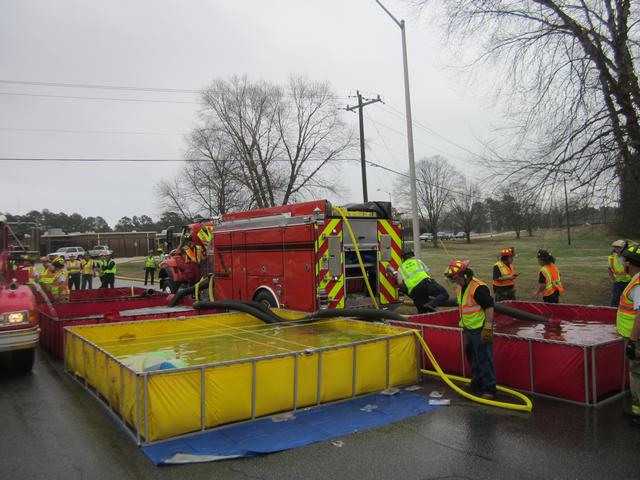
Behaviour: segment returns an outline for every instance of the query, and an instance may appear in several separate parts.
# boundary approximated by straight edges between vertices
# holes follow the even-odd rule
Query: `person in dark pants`
[[[87,252],[81,262],[82,280],[81,290],[92,289],[92,283],[94,275],[94,261]]]
[[[153,287],[154,281],[155,271],[157,267],[156,259],[154,256],[152,251],[148,251],[148,256],[145,261],[145,278],[144,285],[146,286],[148,282],[150,276],[150,283]]]
[[[459,325],[464,329],[465,345],[465,352],[472,370],[470,390],[473,394],[478,395],[485,399],[494,400],[496,392],[496,376],[492,350],[493,328],[493,312],[494,302],[488,286],[480,280],[474,277],[474,273],[469,267],[469,260],[453,260],[445,272],[445,277],[456,284],[459,290],[457,298],[459,307],[460,317]]]
[[[534,293],[535,297],[542,295],[544,303],[559,303],[560,294],[565,290],[558,270],[555,264],[555,258],[546,250],[538,250],[537,256],[540,267],[538,278],[539,287]]]
[[[428,267],[420,260],[415,258],[413,251],[405,251],[402,255],[403,262],[397,273],[390,268],[390,272],[395,275],[398,285],[405,290],[416,306],[418,313],[425,313],[434,312],[436,307],[443,305],[449,299],[449,295],[445,288],[436,282],[428,273]]]
[[[631,276],[626,272],[624,259],[621,255],[621,253],[627,244],[624,240],[616,240],[611,245],[612,251],[608,258],[609,275],[613,283],[612,286],[612,294],[611,307],[618,307],[621,295],[631,279]]]
[[[67,270],[68,276],[68,286],[69,290],[80,290],[81,284],[81,264],[80,260],[76,260],[75,255],[70,255],[69,259],[66,263]]]
[[[516,279],[518,275],[513,264],[513,251],[511,248],[507,248],[500,251],[500,258],[493,268],[493,289],[495,301],[516,300],[516,293],[515,289]]]
[[[103,274],[104,272],[103,280],[103,284],[100,288],[114,288],[115,280],[115,276],[117,269],[115,261],[112,254],[110,259],[103,262],[102,269]]]

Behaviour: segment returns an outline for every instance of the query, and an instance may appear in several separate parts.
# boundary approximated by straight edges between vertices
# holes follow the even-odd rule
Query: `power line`
[[[231,161],[240,162],[246,162],[249,160],[239,159],[172,159],[151,159],[129,158],[122,158],[118,159],[112,158],[57,158],[35,157],[25,157],[21,158],[15,157],[0,157],[0,161],[5,162],[10,162],[14,161],[21,162],[49,162],[70,163],[74,162],[89,163],[123,162],[130,163],[165,162],[227,162]],[[352,158],[336,158],[332,159],[307,159],[304,161],[315,162],[335,162],[360,161],[360,159]],[[290,162],[289,159],[273,158],[266,162]],[[259,161],[258,159],[253,161]]]
[[[33,132],[58,133],[74,133],[97,134],[110,134],[143,135],[172,136],[180,136],[185,134],[183,133],[159,132],[147,132],[125,131],[92,130],[55,129],[33,128],[22,128],[0,127],[0,131]]]
[[[7,92],[0,92],[0,95],[13,96],[39,97],[50,98],[73,99],[95,100],[108,101],[140,102],[147,103],[159,103],[182,104],[186,104],[201,105],[201,102],[165,100],[155,99],[129,99],[125,98],[103,97],[75,96],[60,95],[27,93]]]

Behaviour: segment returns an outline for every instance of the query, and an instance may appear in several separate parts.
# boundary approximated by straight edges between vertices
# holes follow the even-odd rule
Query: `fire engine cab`
[[[398,302],[398,293],[393,278],[387,271],[387,265],[397,270],[401,262],[402,241],[400,224],[392,219],[390,202],[373,202],[336,208],[326,199],[244,212],[225,214],[214,228],[210,246],[215,300],[255,300],[271,306],[306,311],[313,311],[324,308],[387,307]]]
[[[38,317],[35,297],[31,289],[26,284],[29,280],[29,269],[24,267],[29,263],[33,265],[34,257],[26,248],[18,248],[14,245],[10,245],[10,238],[11,230],[4,216],[0,214],[0,355],[9,357],[10,365],[15,371],[29,372],[33,366],[35,349],[38,343],[39,336]]]

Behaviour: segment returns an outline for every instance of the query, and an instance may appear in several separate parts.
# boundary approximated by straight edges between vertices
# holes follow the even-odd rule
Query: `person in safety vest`
[[[628,284],[631,278],[629,274],[626,272],[624,260],[621,253],[627,244],[624,240],[616,240],[611,245],[612,251],[608,258],[609,275],[613,283],[612,288],[612,294],[611,307],[618,307],[620,296]]]
[[[153,255],[153,251],[150,250],[145,260],[145,280],[144,285],[146,286],[148,282],[150,276],[150,283],[153,287],[154,283],[154,278],[157,265],[156,257]]]
[[[640,245],[634,244],[626,247],[620,254],[624,258],[626,272],[632,277],[621,295],[616,316],[616,325],[618,333],[625,339],[625,350],[629,363],[629,369],[630,389],[632,400],[630,413],[633,426],[640,426],[640,303]]]
[[[103,282],[101,288],[114,288],[115,280],[115,275],[117,270],[116,263],[113,257],[113,254],[111,254],[110,258],[106,259],[106,254],[102,263],[101,268],[103,275]]]
[[[436,282],[428,273],[429,269],[422,261],[414,257],[414,252],[409,250],[402,253],[403,262],[398,271],[393,271],[389,265],[388,272],[394,275],[399,286],[406,291],[406,292],[413,301],[418,313],[436,312],[436,307],[443,305],[449,299],[449,295],[445,288]]]
[[[473,272],[469,267],[469,260],[454,260],[449,265],[444,275],[456,285],[460,318],[459,325],[464,329],[465,345],[465,352],[472,369],[470,388],[471,393],[481,396],[486,399],[494,399],[496,392],[496,377],[492,351],[494,302],[488,286],[483,282],[475,277]]]
[[[67,260],[66,265],[68,277],[68,284],[69,290],[80,290],[81,282],[81,262],[76,259],[75,255],[69,255],[69,259]]]
[[[48,282],[51,299],[56,302],[67,302],[69,299],[69,294],[68,277],[65,264],[65,260],[61,257],[56,257],[51,264],[52,267],[50,281]]]
[[[40,269],[41,270],[38,270],[34,268],[34,278],[36,282],[40,282],[40,276],[47,273],[50,269],[51,268],[50,263],[51,263],[50,259],[46,256],[44,256],[40,258],[40,262],[42,265]]]
[[[515,287],[517,274],[513,262],[513,251],[511,247],[500,250],[500,258],[493,268],[493,289],[495,301],[512,300],[516,300],[516,294]]]
[[[108,262],[107,261],[107,255],[103,253],[103,254],[100,255],[99,259],[96,263],[96,267],[101,286],[98,288],[106,288],[104,272],[104,270]]]
[[[537,254],[537,257],[540,267],[538,278],[539,287],[533,294],[536,296],[542,296],[545,303],[559,303],[560,294],[565,291],[559,271],[555,264],[555,258],[546,250],[540,249]]]
[[[182,248],[182,249],[185,254],[185,262],[190,262],[199,263],[200,259],[199,251],[195,246],[193,241],[191,239],[187,239],[185,243]]]
[[[81,260],[81,290],[92,289],[92,282],[95,275],[95,267],[94,262],[90,255],[87,252]]]

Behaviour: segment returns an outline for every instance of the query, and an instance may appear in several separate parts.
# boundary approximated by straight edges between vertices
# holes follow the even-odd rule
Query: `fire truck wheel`
[[[31,348],[32,349],[26,349],[16,350],[11,353],[11,366],[13,371],[17,372],[26,373],[31,371],[34,363],[35,353],[35,349]]]
[[[254,299],[254,301],[261,303],[269,308],[277,308],[277,303],[275,299],[272,294],[267,291],[263,290],[258,292]]]

